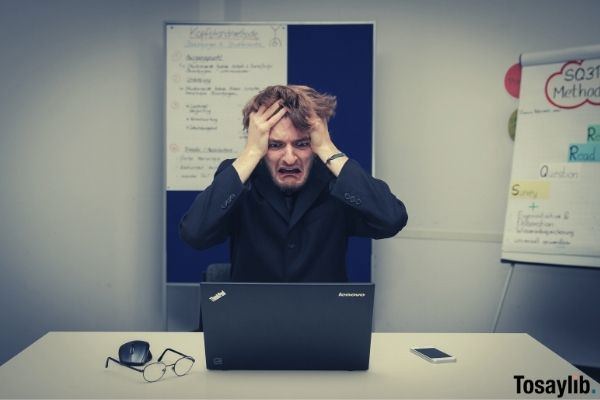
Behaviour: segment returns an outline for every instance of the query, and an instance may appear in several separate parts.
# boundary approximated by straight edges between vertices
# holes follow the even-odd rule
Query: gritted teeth
[[[298,168],[287,168],[283,167],[279,169],[280,174],[281,173],[299,173],[302,171]]]

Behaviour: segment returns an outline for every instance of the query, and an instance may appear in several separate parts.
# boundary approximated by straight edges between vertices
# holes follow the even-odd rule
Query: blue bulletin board
[[[326,92],[336,96],[338,103],[336,115],[328,124],[334,144],[351,158],[358,161],[365,170],[372,171],[373,159],[373,93],[374,23],[308,24],[293,23],[287,25],[287,79],[289,84],[298,84],[310,86],[321,92]],[[186,190],[166,190],[166,283],[196,283],[200,281],[202,272],[212,263],[229,262],[229,243],[227,242],[207,250],[199,251],[188,246],[179,238],[178,229],[179,222],[199,192]],[[347,257],[348,280],[356,282],[369,282],[371,275],[371,260],[372,244],[370,238],[350,238]],[[167,114],[170,107],[165,107]]]

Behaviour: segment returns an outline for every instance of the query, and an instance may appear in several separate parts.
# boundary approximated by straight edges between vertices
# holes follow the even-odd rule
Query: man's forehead
[[[275,140],[279,141],[292,142],[299,140],[306,139],[310,139],[310,134],[299,130],[294,126],[289,118],[282,118],[271,130],[269,137],[270,140]]]
[[[269,136],[269,140],[273,141],[286,142],[295,142],[301,140],[310,140],[310,136],[307,134],[296,135],[288,134],[289,135],[283,134],[275,134],[272,132]]]

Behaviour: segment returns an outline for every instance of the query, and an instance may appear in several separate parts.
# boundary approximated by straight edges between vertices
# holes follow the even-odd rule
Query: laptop
[[[208,369],[232,370],[366,370],[369,366],[374,290],[374,283],[267,283],[201,282],[201,301],[206,363]]]

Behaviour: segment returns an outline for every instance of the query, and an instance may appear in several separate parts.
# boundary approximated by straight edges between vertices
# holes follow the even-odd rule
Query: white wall
[[[408,205],[409,227],[396,238],[375,243],[377,296],[375,328],[384,331],[490,331],[509,267],[498,263],[512,149],[505,125],[518,103],[503,90],[504,72],[524,52],[591,44],[600,38],[598,1],[472,1],[238,0],[32,1],[4,0],[0,1],[0,153],[0,305],[0,363],[49,330],[154,330],[163,328],[162,279],[162,149],[163,21],[270,21],[376,21],[377,36],[376,57],[376,171]],[[498,330],[527,331],[572,362],[600,366],[600,346],[595,345],[600,329],[598,317],[600,277],[597,270],[517,266],[511,282]]]
[[[0,321],[0,364],[50,330],[164,330],[162,251],[163,223],[163,146],[163,22],[167,20],[223,20],[222,3],[205,4],[196,0],[176,1],[43,1],[1,0],[0,5],[0,176],[2,191],[0,198]]]

